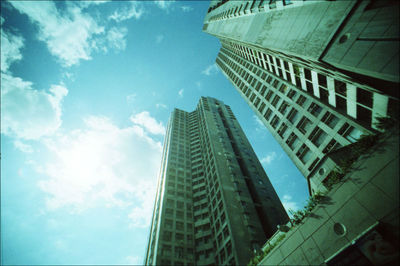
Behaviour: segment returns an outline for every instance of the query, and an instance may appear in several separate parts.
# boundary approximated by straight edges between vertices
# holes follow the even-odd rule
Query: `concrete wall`
[[[398,3],[390,5],[390,1],[385,1],[389,5],[380,7],[369,4],[363,0],[349,20],[337,34],[333,43],[322,60],[339,68],[364,75],[395,82],[399,82],[399,19],[399,8]]]
[[[346,177],[347,181],[336,185],[327,195],[325,201],[317,206],[312,212],[302,223],[291,230],[280,244],[276,247],[261,261],[259,265],[318,265],[323,264],[347,246],[351,246],[353,242],[378,223],[385,222],[396,228],[392,233],[398,238],[399,234],[399,144],[398,133],[385,141],[384,145],[380,145],[372,151],[372,154],[366,155],[355,164],[355,170]],[[340,237],[333,229],[336,222],[345,226],[347,232]]]

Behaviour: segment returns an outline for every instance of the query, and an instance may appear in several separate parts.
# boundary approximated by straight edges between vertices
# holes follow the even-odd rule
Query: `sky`
[[[58,265],[89,264],[115,265],[142,264],[147,242],[167,121],[174,107],[190,112],[194,110],[201,96],[210,96],[223,101],[230,106],[247,136],[286,209],[298,209],[303,207],[308,196],[306,181],[255,114],[214,63],[221,45],[217,38],[202,32],[203,21],[210,1],[178,1],[100,2],[64,1],[46,2],[1,1],[1,263],[7,265]]]

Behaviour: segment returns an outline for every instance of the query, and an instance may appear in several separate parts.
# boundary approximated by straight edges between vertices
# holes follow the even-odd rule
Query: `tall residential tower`
[[[328,157],[331,152],[355,142],[364,133],[372,133],[376,131],[376,125],[380,117],[395,116],[398,108],[399,14],[397,1],[293,1],[283,0],[259,1],[224,1],[212,1],[204,22],[204,31],[219,38],[222,46],[216,61],[220,68],[265,125],[309,182],[310,193],[322,190],[330,172],[337,165]]]
[[[288,221],[288,217],[277,195],[252,148],[231,110],[229,106],[215,99],[202,97],[195,111],[189,113],[175,108],[169,121],[164,145],[162,161],[148,246],[145,261],[145,265],[234,265],[245,265],[254,254],[277,229],[277,225],[284,224]]]

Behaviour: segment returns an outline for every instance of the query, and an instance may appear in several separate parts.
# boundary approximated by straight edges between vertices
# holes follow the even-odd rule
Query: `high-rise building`
[[[177,109],[173,111],[168,124],[163,151],[162,161],[148,245],[145,260],[145,265],[225,265],[229,264],[245,265],[254,254],[276,230],[278,225],[287,223],[288,217],[264,170],[229,106],[215,99],[202,97],[195,111],[188,112]]]
[[[322,190],[331,170],[337,165],[329,159],[329,154],[339,148],[353,143],[364,133],[371,133],[377,130],[377,123],[380,117],[395,116],[398,108],[399,16],[397,3],[393,1],[290,1],[286,0],[258,1],[226,1],[212,1],[204,22],[204,31],[219,38],[222,46],[217,58],[216,63],[272,134],[308,181],[310,193]]]

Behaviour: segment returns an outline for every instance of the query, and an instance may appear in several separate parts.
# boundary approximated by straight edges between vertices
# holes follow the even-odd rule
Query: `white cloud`
[[[272,152],[268,153],[266,156],[259,161],[263,164],[269,165],[267,164],[270,164],[276,157],[276,152]]]
[[[161,35],[157,35],[156,38],[156,43],[161,43],[163,41],[164,37],[164,35],[160,34]]]
[[[62,76],[64,80],[65,79],[68,79],[72,81],[76,80],[75,79],[74,74],[70,72],[64,72]]]
[[[38,40],[46,42],[50,53],[58,57],[66,67],[76,64],[81,60],[90,60],[92,50],[97,48],[95,36],[104,33],[104,28],[98,25],[94,19],[89,14],[83,14],[81,8],[74,4],[68,4],[64,14],[60,13],[53,2],[43,1],[11,1],[10,3],[21,13],[27,15],[31,21],[39,26]]]
[[[8,33],[2,29],[1,32],[1,71],[3,72],[7,72],[11,64],[14,62],[22,59],[22,56],[20,51],[21,49],[24,45],[24,41],[23,37],[15,35]],[[3,17],[1,21],[4,21]]]
[[[209,65],[204,71],[203,69],[202,74],[204,74],[208,76],[213,75],[211,74],[215,74],[219,72],[219,70],[216,64],[215,63],[211,65]]]
[[[116,11],[111,15],[107,18],[109,19],[117,21],[115,22],[120,22],[131,18],[140,19],[144,12],[144,10],[142,6],[139,2],[133,1],[128,3],[130,4],[125,6],[121,9]]]
[[[178,91],[178,93],[179,97],[183,97],[184,89],[182,89]]]
[[[298,203],[294,201],[292,201],[292,197],[290,195],[286,194],[283,196],[282,203],[283,205],[286,210],[287,211],[291,210],[295,211],[299,209]]]
[[[136,94],[131,94],[126,96],[126,100],[128,103],[132,103],[134,100],[135,102],[135,100],[137,96]]]
[[[162,108],[167,109],[167,105],[161,103],[157,103],[156,106],[156,108]]]
[[[260,119],[259,119],[257,115],[253,115],[253,117],[257,125],[257,127],[264,127],[264,125]]]
[[[182,6],[180,7],[183,12],[188,12],[193,11],[193,8],[189,6]]]
[[[137,114],[130,117],[130,120],[134,123],[141,126],[150,133],[153,134],[157,134],[164,135],[166,130],[162,123],[161,122],[157,122],[154,118],[150,116],[149,112],[145,111],[142,112]]]
[[[201,89],[202,85],[203,84],[199,81],[197,81],[196,84],[197,88],[200,89]]]
[[[4,18],[0,16],[0,26],[4,23],[5,19]]]
[[[125,50],[126,46],[126,36],[128,31],[127,28],[123,27],[122,28],[112,27],[107,33],[107,40],[110,47],[114,47],[117,50]]]
[[[101,1],[93,0],[88,1],[86,0],[82,0],[84,1],[79,1],[75,3],[77,4],[84,9],[85,8],[91,7],[92,6],[96,6],[101,4],[105,4],[106,3],[111,2],[111,0],[99,0]]]
[[[39,180],[38,187],[47,194],[46,204],[49,211],[61,208],[67,208],[72,212],[81,212],[89,208],[97,206],[110,207],[116,207],[126,209],[130,212],[129,218],[134,226],[148,226],[151,217],[153,201],[155,196],[156,180],[161,158],[162,144],[154,140],[147,134],[142,126],[133,125],[123,128],[117,126],[109,119],[105,117],[92,116],[84,119],[85,128],[77,130],[51,138],[47,138],[42,141],[51,153],[51,160],[43,166],[41,172],[47,175],[47,179]]]
[[[34,151],[32,147],[32,146],[29,145],[24,143],[19,140],[15,140],[17,141],[14,141],[14,146],[19,150],[25,153],[32,153]]]
[[[175,2],[171,0],[157,0],[159,1],[154,1],[154,5],[155,4],[160,8],[164,10],[169,11],[169,9],[172,5]]]
[[[68,91],[63,85],[52,85],[48,92],[44,90],[36,90],[32,88],[32,83],[2,72],[1,79],[1,97],[2,101],[1,108],[1,132],[5,134],[25,139],[37,139],[43,136],[47,136],[52,134],[61,126],[61,105],[63,98],[67,95]]]

